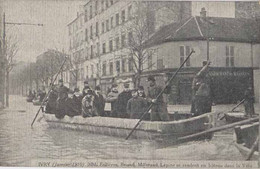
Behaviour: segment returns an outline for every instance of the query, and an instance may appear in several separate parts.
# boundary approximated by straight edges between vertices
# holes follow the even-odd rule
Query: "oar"
[[[248,155],[246,159],[247,161],[250,160],[256,149],[258,145],[259,140],[259,136],[258,136],[251,149],[249,154]]]
[[[31,124],[31,128],[32,127],[36,119],[40,112],[41,109],[42,111],[43,105],[46,99],[49,95],[52,88],[52,86],[48,91],[48,92],[45,96],[42,102],[41,103],[40,107],[37,112]],[[52,80],[51,85],[53,85],[53,84],[56,80],[59,74],[63,69],[63,67],[65,64],[67,58],[65,56],[65,58],[61,66],[54,79]]]
[[[232,128],[238,125],[241,125],[256,121],[259,121],[259,117],[256,117],[248,119],[233,123],[222,126],[209,129],[208,130],[197,133],[182,137],[178,138],[178,141],[180,141],[196,137],[211,133],[216,132],[227,129]]]
[[[244,99],[242,100],[234,107],[232,109],[230,112],[232,112],[238,107],[246,100]],[[223,120],[225,116],[225,115],[220,118],[219,119],[219,120]],[[225,114],[225,113],[224,112],[224,114]]]
[[[195,53],[195,52],[193,49],[191,52],[184,61],[181,65],[172,76],[166,84],[165,86],[158,95],[155,100],[159,100],[158,99],[163,93],[172,80],[173,80],[184,65],[193,53]],[[153,103],[151,103],[149,107],[147,109],[142,115],[137,123],[131,131],[126,138],[126,140],[131,136],[134,131],[138,126],[145,116],[153,106]]]

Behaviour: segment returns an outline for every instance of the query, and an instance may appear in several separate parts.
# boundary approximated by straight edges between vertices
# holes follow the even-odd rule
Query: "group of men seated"
[[[45,112],[51,114],[55,114],[56,117],[60,119],[66,115],[71,117],[81,115],[85,118],[87,117],[100,116],[108,116],[113,117],[124,118],[139,119],[146,110],[151,102],[152,103],[155,104],[151,110],[151,120],[154,121],[161,121],[159,120],[168,121],[169,119],[166,105],[163,100],[162,97],[156,98],[159,93],[161,92],[162,88],[158,86],[156,86],[154,77],[148,77],[149,84],[148,93],[147,97],[146,97],[143,86],[140,86],[136,89],[129,89],[129,83],[124,83],[124,90],[119,93],[117,84],[113,84],[111,88],[108,92],[106,98],[102,95],[100,87],[96,85],[95,90],[91,89],[86,80],[84,83],[84,87],[82,93],[77,87],[72,91],[64,85],[62,79],[59,80],[58,86],[51,85],[50,93],[47,99],[47,103],[46,107]],[[111,110],[109,114],[105,110],[105,104],[111,104]],[[73,95],[70,98],[69,95]]]

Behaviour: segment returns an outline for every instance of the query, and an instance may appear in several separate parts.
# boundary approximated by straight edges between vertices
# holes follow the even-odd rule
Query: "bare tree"
[[[18,45],[18,41],[16,37],[12,36],[6,36],[5,40],[3,41],[5,42],[3,46],[2,46],[4,54],[4,59],[5,59],[4,63],[5,71],[5,83],[6,101],[6,107],[9,107],[9,77],[10,73],[12,70],[15,64],[15,60],[14,59],[19,49]]]

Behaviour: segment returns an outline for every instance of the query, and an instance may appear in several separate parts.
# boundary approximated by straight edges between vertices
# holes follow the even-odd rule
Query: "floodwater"
[[[189,142],[178,145],[163,147],[147,141],[131,139],[125,142],[124,138],[119,138],[107,136],[90,134],[82,131],[78,131],[55,129],[49,129],[47,123],[42,119],[40,122],[36,121],[32,130],[30,125],[39,107],[25,101],[25,97],[17,96],[11,96],[10,108],[0,112],[0,166],[31,166],[31,160],[40,159],[78,160],[85,159],[135,159],[150,160],[154,159],[191,160],[243,160],[243,158],[233,143],[233,134],[232,129],[230,130],[216,133],[211,141],[197,141]]]

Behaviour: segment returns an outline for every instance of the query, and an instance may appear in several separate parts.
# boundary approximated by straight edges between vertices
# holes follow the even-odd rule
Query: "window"
[[[93,79],[94,71],[94,65],[91,65],[91,76]]]
[[[88,48],[86,48],[85,51],[85,60],[89,59],[88,58]]]
[[[110,4],[113,5],[114,1],[113,3],[113,0],[110,0]]]
[[[108,0],[106,0],[106,8],[108,8],[109,7]]]
[[[90,15],[89,17],[91,20],[92,16],[92,5],[90,5]]]
[[[99,78],[100,72],[100,70],[98,62],[96,65],[96,74]]]
[[[103,43],[102,49],[103,49],[102,53],[105,54],[106,52],[106,43]]]
[[[128,19],[131,19],[132,15],[132,5],[128,6]]]
[[[85,14],[84,21],[87,22],[88,18],[88,14],[87,16],[88,13],[86,12],[88,12],[86,8],[85,10]]]
[[[151,70],[153,66],[152,57],[151,52],[148,57],[148,70]]]
[[[104,0],[102,0],[101,5],[101,11],[104,11]]]
[[[116,26],[120,25],[119,24],[119,13],[117,13],[116,16]]]
[[[113,17],[112,16],[110,20],[111,30],[113,27]]]
[[[90,39],[93,39],[93,26],[91,24],[90,29]]]
[[[116,62],[116,69],[117,73],[120,73],[120,61],[118,59]]]
[[[123,35],[125,34],[121,35],[121,47],[124,48],[125,46],[125,35]]]
[[[104,33],[105,27],[104,22],[102,22],[102,33]]]
[[[116,49],[119,49],[119,37],[117,37],[116,40]]]
[[[180,46],[180,65],[184,62],[185,58],[190,54],[190,48],[191,50],[190,46]],[[186,63],[186,65],[188,68],[191,64],[190,63],[190,59],[188,59]]]
[[[85,29],[85,41],[88,41],[88,31],[89,30]]]
[[[130,32],[128,34],[128,43],[130,46],[133,41],[133,34],[134,33]]]
[[[99,25],[97,21],[96,23],[96,36],[100,35],[99,34]]]
[[[103,62],[102,67],[102,75],[105,76],[106,74],[106,62]]]
[[[124,59],[122,59],[122,73],[126,72],[125,66],[127,66],[125,64],[126,60]]]
[[[113,75],[113,62],[110,62],[109,65],[109,69],[110,75]]]
[[[110,40],[109,43],[109,47],[111,53],[113,50],[113,40]]]
[[[99,42],[97,42],[96,46],[97,56],[101,55],[100,54],[100,48],[99,50],[100,46]]]
[[[90,59],[94,58],[93,57],[93,45],[91,45],[91,49],[90,53],[91,51],[90,55]]]
[[[226,46],[226,66],[229,67],[229,66],[233,67],[234,65],[234,46]]]
[[[129,58],[128,63],[129,72],[132,72],[134,70],[133,67],[133,59],[131,58]]]
[[[125,21],[125,10],[123,10],[121,14],[122,23],[126,22]]]
[[[109,31],[109,20],[106,20],[106,31]]]
[[[98,12],[98,2],[100,1],[96,1],[95,4],[95,14],[99,13]]]

